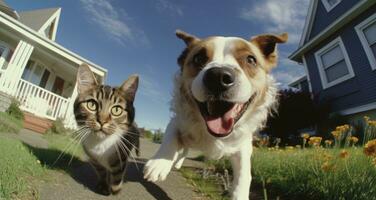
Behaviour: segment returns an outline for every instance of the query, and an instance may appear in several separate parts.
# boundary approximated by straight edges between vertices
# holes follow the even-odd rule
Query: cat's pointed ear
[[[139,82],[139,76],[134,74],[135,75],[132,75],[125,81],[124,82],[120,88],[124,93],[125,95],[126,100],[133,102],[135,98],[135,97]]]
[[[77,74],[77,78],[78,93],[81,94],[82,94],[95,87],[98,85],[95,77],[93,73],[88,65],[84,63],[79,66]]]

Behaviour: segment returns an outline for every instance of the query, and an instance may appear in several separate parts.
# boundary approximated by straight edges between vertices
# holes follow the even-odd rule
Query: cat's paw
[[[171,170],[173,163],[171,160],[163,159],[150,159],[146,164],[144,168],[144,179],[145,179],[152,182],[160,181],[164,181]]]
[[[109,196],[111,193],[110,189],[107,183],[103,182],[99,182],[96,186],[96,192],[98,192],[100,194],[107,196]]]

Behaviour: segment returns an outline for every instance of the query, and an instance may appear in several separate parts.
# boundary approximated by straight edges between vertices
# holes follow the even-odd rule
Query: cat
[[[128,156],[130,155],[133,147],[136,149],[136,153],[139,154],[139,131],[134,121],[135,115],[135,109],[133,104],[138,86],[139,79],[137,75],[130,76],[121,86],[117,88],[98,84],[94,75],[87,64],[83,64],[79,66],[77,76],[77,86],[78,96],[75,101],[74,106],[74,112],[77,123],[81,131],[85,133],[82,137],[81,141],[84,151],[89,158],[89,162],[94,168],[98,176],[97,191],[104,195],[117,194],[121,189],[126,169]]]

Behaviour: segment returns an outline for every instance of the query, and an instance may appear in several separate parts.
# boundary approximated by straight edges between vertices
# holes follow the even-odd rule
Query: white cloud
[[[265,0],[263,1],[256,1],[259,3],[252,4],[252,7],[244,9],[241,12],[240,17],[249,21],[263,24],[264,31],[277,33],[282,32],[289,32],[289,44],[297,44],[300,40],[301,33],[303,29],[305,20],[307,13],[309,2],[309,0]]]
[[[184,14],[181,8],[177,5],[168,0],[157,0],[156,3],[156,7],[158,11],[162,13],[166,13],[166,12],[172,15],[184,16],[182,15]]]
[[[93,23],[96,23],[110,38],[123,45],[127,43],[133,43],[134,39],[138,39],[141,43],[148,44],[148,41],[143,31],[139,30],[135,27],[131,26],[126,13],[124,9],[118,7],[114,7],[109,1],[103,0],[80,0],[84,8],[88,15],[88,19]]]

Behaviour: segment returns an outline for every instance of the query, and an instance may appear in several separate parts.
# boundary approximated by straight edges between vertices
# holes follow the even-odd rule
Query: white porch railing
[[[69,100],[65,98],[55,94],[47,90],[27,81],[20,79],[20,80],[17,86],[16,92],[14,96],[20,103],[20,108],[41,117],[45,117],[52,120],[56,120],[58,118],[65,118],[66,113],[69,105]]]

